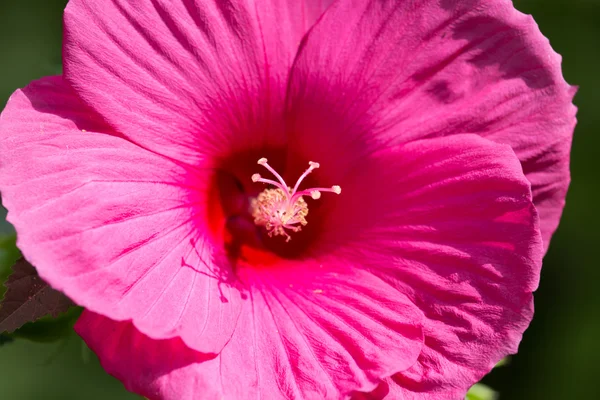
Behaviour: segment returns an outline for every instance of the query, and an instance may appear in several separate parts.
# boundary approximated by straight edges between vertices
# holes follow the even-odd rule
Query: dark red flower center
[[[282,149],[260,149],[231,155],[218,162],[213,175],[207,210],[210,229],[217,243],[223,243],[229,255],[237,262],[241,261],[250,264],[254,267],[271,265],[281,258],[298,259],[308,255],[318,239],[324,219],[321,201],[314,201],[320,198],[320,193],[327,191],[340,194],[340,187],[320,183],[326,179],[311,171],[319,167],[317,163],[310,161],[304,161],[304,171],[300,160],[290,164],[290,159]],[[263,166],[276,174],[273,180],[260,176],[255,172]],[[287,192],[283,190],[285,184],[291,182],[286,188]]]

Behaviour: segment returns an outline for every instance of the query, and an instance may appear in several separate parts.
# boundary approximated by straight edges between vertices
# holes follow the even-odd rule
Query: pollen
[[[260,158],[257,163],[267,169],[277,180],[266,179],[257,173],[250,176],[253,182],[259,182],[271,185],[275,188],[268,188],[263,191],[251,202],[252,214],[255,224],[265,227],[269,236],[284,236],[288,242],[292,239],[288,232],[299,232],[307,223],[308,205],[302,196],[308,196],[317,201],[321,196],[322,192],[341,193],[341,187],[336,185],[329,188],[320,187],[298,190],[301,183],[312,171],[320,167],[319,163],[310,161],[307,169],[300,177],[293,188],[287,185],[283,178],[269,165],[266,158]]]

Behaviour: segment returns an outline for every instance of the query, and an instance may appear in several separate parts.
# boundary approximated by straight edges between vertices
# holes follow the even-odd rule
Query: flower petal
[[[64,70],[66,78],[82,99],[103,117],[114,128],[132,141],[152,150],[181,160],[194,161],[203,157],[246,147],[248,143],[281,142],[283,138],[279,113],[281,109],[290,65],[302,36],[332,0],[272,0],[257,3],[253,0],[176,0],[129,1],[123,0],[70,0],[65,12]]]
[[[331,220],[326,221],[327,232],[322,240],[334,255],[362,264],[407,295],[423,311],[425,340],[418,362],[409,369],[393,376],[403,395],[390,398],[450,400],[458,399],[503,357],[516,351],[521,338],[533,315],[533,291],[537,288],[543,251],[537,215],[531,200],[529,183],[523,175],[519,161],[509,146],[500,145],[475,135],[454,135],[449,137],[420,140],[376,153],[349,174],[337,207],[332,209]]]
[[[151,337],[160,338],[179,336],[192,348],[208,352],[218,352],[232,334],[240,307],[240,292],[232,287],[230,264],[221,259],[205,237],[203,226],[203,174],[145,150],[120,137],[103,132],[106,128],[93,112],[85,108],[61,77],[51,77],[34,82],[11,97],[0,119],[0,188],[9,219],[17,230],[19,247],[45,280],[55,288],[63,291],[78,304],[117,320],[132,319],[138,328]]]
[[[155,340],[139,332],[130,321],[115,321],[101,315],[85,310],[76,323],[75,330],[98,356],[103,368],[110,374],[121,380],[126,388],[151,400],[183,400],[197,398],[200,393],[205,400],[221,400],[220,394],[217,390],[219,356],[207,355],[191,350],[179,338]],[[203,374],[198,374],[195,364],[203,364]]]
[[[313,150],[315,160],[331,158],[330,148],[356,147],[375,149],[416,139],[465,133],[473,133],[512,147],[521,161],[525,174],[532,184],[534,202],[540,215],[542,232],[546,249],[560,219],[569,182],[569,156],[576,109],[571,102],[575,89],[567,84],[561,75],[560,58],[542,35],[532,18],[516,11],[509,0],[487,1],[480,0],[398,1],[350,0],[335,3],[309,33],[293,67],[289,96],[296,141],[292,140],[293,148],[318,147],[327,152],[319,157],[318,150]],[[311,129],[302,129],[310,121]]]
[[[233,338],[221,354],[221,367],[225,375],[234,377],[226,389],[227,398],[238,399],[259,397],[260,392],[273,394],[273,399],[343,399],[353,391],[374,388],[387,371],[402,371],[413,365],[420,353],[422,344],[421,313],[404,295],[351,260],[324,257],[319,259],[279,263],[261,270],[255,264],[244,279],[251,290],[250,297],[252,301],[242,315]]]
[[[385,374],[409,368],[418,357],[422,343],[419,311],[402,295],[378,278],[348,264],[335,265],[335,261],[326,262],[322,264],[277,265],[277,271],[258,273],[251,272],[249,298],[233,337],[215,360],[189,362],[194,357],[186,355],[185,350],[172,342],[151,340],[124,326],[125,322],[115,322],[99,316],[94,319],[103,320],[101,329],[87,313],[83,315],[76,328],[78,332],[98,355],[107,371],[124,381],[127,387],[141,394],[155,393],[158,399],[191,400],[203,392],[203,398],[240,400],[253,398],[286,399],[341,399],[356,390],[371,390]],[[147,366],[141,375],[139,364]],[[109,345],[103,344],[107,336]]]

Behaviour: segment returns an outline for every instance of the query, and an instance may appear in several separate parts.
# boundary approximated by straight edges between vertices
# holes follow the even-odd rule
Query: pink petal
[[[386,283],[352,264],[333,260],[321,260],[318,264],[302,263],[279,265],[272,271],[248,271],[249,297],[233,337],[216,360],[189,362],[178,359],[193,360],[192,356],[171,342],[150,340],[130,328],[123,328],[125,322],[110,321],[103,317],[84,314],[77,326],[78,332],[98,355],[107,371],[123,381],[129,389],[145,395],[153,391],[159,399],[185,400],[198,398],[199,394],[208,399],[245,399],[256,398],[283,399],[341,399],[356,390],[372,390],[385,375],[409,368],[419,355],[422,344],[421,315],[407,299]],[[145,364],[144,374],[140,374],[140,367],[130,367]]]
[[[85,310],[75,325],[76,332],[84,338],[89,347],[99,355],[100,362],[107,372],[122,381],[126,388],[151,400],[178,400],[193,399],[194,394],[208,400],[221,399],[215,385],[219,378],[217,371],[220,358],[196,352],[187,347],[179,338],[158,340],[152,339],[138,331],[130,321],[115,321],[98,314]],[[202,363],[204,374],[197,374],[195,365]]]
[[[260,397],[260,393],[272,393],[274,399],[339,399],[360,388],[374,388],[378,382],[377,377],[386,376],[386,371],[403,371],[413,365],[422,348],[421,314],[405,296],[352,260],[323,257],[318,259],[277,264],[261,270],[255,266],[246,276],[252,302],[242,314],[234,336],[221,354],[221,367],[225,374],[235,376],[224,388],[227,398],[243,399]]]
[[[561,75],[560,56],[554,52],[531,17],[515,11],[510,0],[484,1],[391,1],[350,0],[336,2],[308,34],[294,65],[289,92],[293,137],[293,148],[320,148],[313,151],[314,159],[326,159],[331,154],[318,154],[319,150],[327,153],[332,146],[340,151],[353,146],[371,149],[421,138],[466,133],[474,133],[511,146],[515,150],[532,185],[535,205],[540,215],[542,232],[546,249],[560,218],[569,181],[569,155],[576,110],[571,102],[575,89],[567,84]]]
[[[300,40],[331,0],[270,0],[256,3],[252,0],[229,1],[171,0],[135,1],[115,0],[70,0],[65,12],[65,34],[64,59],[65,77],[82,99],[96,111],[113,127],[132,141],[159,153],[192,162],[211,154],[220,155],[248,147],[248,143],[262,143],[268,140],[273,145],[283,141],[280,115],[290,66]]]
[[[333,208],[320,251],[331,250],[336,257],[356,260],[407,295],[424,314],[424,346],[417,363],[394,377],[401,395],[388,398],[451,400],[459,398],[503,357],[516,352],[519,342],[533,315],[533,291],[537,288],[543,251],[537,215],[531,200],[529,183],[523,175],[519,161],[509,146],[499,145],[475,135],[455,135],[447,137],[421,140],[374,153],[354,170],[341,185],[343,190],[338,207]]]
[[[219,351],[232,334],[240,308],[240,292],[232,286],[230,265],[212,247],[203,230],[204,200],[201,195],[206,180],[200,170],[192,170],[141,148],[117,136],[103,133],[106,128],[94,113],[85,108],[67,84],[59,76],[38,80],[12,96],[0,118],[0,151],[2,158],[0,169],[0,188],[9,217],[18,232],[18,244],[25,256],[52,286],[63,291],[77,303],[116,320],[131,319],[141,331],[154,338],[180,337],[192,348],[208,352]]]

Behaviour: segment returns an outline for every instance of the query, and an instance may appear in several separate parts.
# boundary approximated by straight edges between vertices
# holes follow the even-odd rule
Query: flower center
[[[305,177],[320,166],[319,163],[309,161],[309,167],[300,177],[293,188],[289,187],[284,180],[267,162],[266,158],[258,159],[258,164],[263,166],[273,174],[278,181],[262,178],[260,174],[252,174],[252,182],[261,182],[275,186],[275,188],[264,189],[251,203],[252,214],[255,224],[266,228],[270,237],[280,235],[286,237],[286,242],[292,239],[287,230],[295,232],[300,231],[302,226],[307,224],[306,217],[308,213],[308,205],[302,196],[309,196],[317,201],[321,196],[321,192],[329,192],[340,194],[341,190],[340,186],[335,185],[330,188],[310,188],[298,191],[299,186]]]

